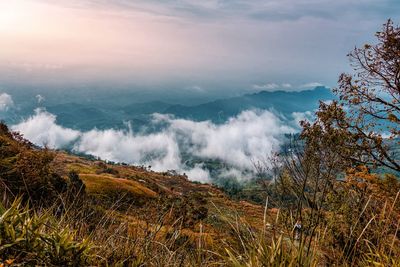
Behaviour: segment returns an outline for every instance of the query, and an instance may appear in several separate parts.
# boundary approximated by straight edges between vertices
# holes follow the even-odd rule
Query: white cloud
[[[159,171],[163,171],[171,169],[181,169],[179,150],[178,145],[173,135],[163,132],[146,135],[135,135],[132,131],[116,130],[112,129],[106,130],[97,130],[95,129],[88,132],[82,133],[80,140],[74,145],[74,150],[97,156],[103,159],[118,162],[122,162],[151,165],[154,170]]]
[[[151,165],[153,170],[162,171],[174,169],[181,173],[186,173],[190,179],[203,182],[207,182],[211,180],[210,174],[203,165],[197,164],[192,168],[183,163],[182,154],[188,154],[195,158],[216,159],[224,163],[228,168],[225,172],[235,176],[239,179],[247,178],[248,172],[253,170],[252,159],[259,159],[271,156],[274,151],[278,150],[284,139],[284,134],[296,131],[288,126],[272,113],[268,111],[245,111],[221,125],[217,125],[209,121],[198,122],[182,119],[177,119],[167,115],[155,114],[152,123],[156,126],[165,125],[158,131],[150,134],[134,133],[130,128],[126,130],[118,130],[114,129],[102,130],[95,129],[85,132],[81,132],[59,126],[56,122],[56,117],[42,109],[37,109],[34,115],[19,124],[12,127],[13,130],[21,132],[28,139],[39,146],[45,144],[53,148],[62,148],[68,145],[72,145],[75,151],[94,155],[106,160],[136,164]]]
[[[244,111],[236,117],[230,119],[224,124],[220,125],[216,125],[208,121],[201,122],[197,122],[181,119],[170,119],[165,120],[170,124],[169,131],[179,138],[190,144],[189,150],[193,155],[205,158],[209,158],[218,159],[244,170],[253,168],[251,158],[261,158],[269,155],[278,149],[282,141],[282,134],[295,131],[287,126],[277,117],[272,113],[268,111]]]
[[[302,88],[314,88],[320,86],[324,86],[324,85],[318,82],[309,82],[311,83],[307,83],[300,86]]]
[[[273,90],[280,89],[285,90],[290,89],[292,88],[292,84],[288,83],[280,83],[282,84],[274,83],[267,83],[265,84],[254,84],[252,87],[253,89],[258,90]]]
[[[283,82],[282,87],[287,89],[292,87],[293,86],[289,83],[284,83]]]
[[[45,97],[39,94],[35,96],[37,97],[36,98],[39,105],[40,104],[44,102],[45,101]]]
[[[185,173],[191,180],[198,181],[204,183],[208,183],[212,181],[209,171],[204,169],[202,165],[203,164],[196,164],[195,167],[185,172],[187,173]]]
[[[12,98],[9,94],[5,93],[1,93],[0,96],[0,111],[6,111],[10,108],[14,106],[14,103]]]
[[[303,121],[312,121],[314,116],[314,113],[310,111],[305,111],[307,112],[293,112],[292,115],[293,118],[296,126],[300,126],[300,122]]]
[[[253,88],[259,90],[271,90],[279,88],[279,85],[275,83],[269,83],[265,84],[257,85],[258,84],[253,85]]]
[[[72,129],[64,128],[56,124],[56,116],[42,109],[35,109],[35,115],[32,116],[18,124],[11,127],[12,130],[22,133],[24,136],[26,138],[35,144],[41,146],[45,145],[51,148],[57,148],[64,147],[78,138],[81,132]]]

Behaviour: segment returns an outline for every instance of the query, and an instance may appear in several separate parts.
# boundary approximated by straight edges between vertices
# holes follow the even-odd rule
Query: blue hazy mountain
[[[111,128],[109,127],[119,128],[123,126],[123,120],[119,119],[123,117],[123,113],[117,111],[116,109],[108,107],[102,107],[101,105],[91,104],[66,103],[52,106],[47,106],[46,109],[49,112],[57,116],[57,122],[65,127],[73,128],[81,130],[89,130],[95,128],[102,129]]]
[[[171,114],[178,118],[184,118],[196,121],[210,120],[216,123],[223,123],[229,118],[238,114],[243,110],[254,109],[271,110],[288,117],[294,112],[299,112],[312,111],[316,109],[320,100],[324,101],[335,98],[327,87],[317,87],[311,90],[290,92],[284,91],[276,91],[272,92],[266,91],[250,94],[211,101],[201,104],[193,105],[171,104],[166,101],[152,101],[137,103],[134,98],[130,100],[127,95],[123,102],[117,96],[116,98],[110,97],[106,99],[100,95],[98,100],[92,98],[88,100],[84,96],[74,99],[68,99],[72,102],[47,101],[41,106],[49,112],[57,116],[57,122],[65,127],[83,130],[89,130],[95,127],[99,129],[127,127],[125,123],[129,121],[134,129],[139,129],[148,125],[153,113]],[[11,115],[2,114],[2,119],[11,124],[18,123],[21,119],[31,115],[37,106],[36,102],[22,101],[23,105]]]
[[[171,107],[173,105],[160,101],[150,101],[152,102],[138,103],[134,103],[123,107],[122,109],[124,113],[128,116],[135,116],[148,114],[159,113],[163,113]]]
[[[270,92],[266,91],[262,91],[257,93],[244,95],[244,96],[222,99],[194,106],[174,105],[166,109],[164,113],[172,114],[177,117],[195,120],[211,120],[215,122],[223,122],[227,119],[240,113],[241,111],[251,109],[265,109],[272,110],[287,116],[295,112],[314,111],[318,106],[319,101],[324,101],[333,99],[334,97],[329,89],[325,87],[316,87],[315,89],[295,92],[279,91]]]

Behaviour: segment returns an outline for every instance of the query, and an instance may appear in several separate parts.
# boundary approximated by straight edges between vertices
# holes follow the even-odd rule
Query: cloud
[[[226,168],[220,175],[236,175],[238,179],[248,178],[247,174],[253,170],[253,161],[265,158],[277,151],[284,141],[284,134],[295,132],[293,128],[288,126],[270,111],[257,111],[251,110],[245,111],[220,126],[208,121],[197,122],[184,119],[177,119],[169,115],[153,114],[152,125],[159,130],[150,134],[136,133],[130,128],[123,130],[110,129],[104,130],[94,129],[86,132],[82,132],[71,129],[65,128],[57,124],[55,116],[42,109],[36,109],[34,115],[11,128],[20,132],[28,139],[38,145],[47,145],[53,148],[64,148],[69,145],[77,152],[93,155],[109,161],[137,164],[151,165],[153,170],[162,171],[174,169],[181,173],[186,173],[190,179],[203,182],[211,181],[211,175],[203,164],[192,164],[185,162],[188,156],[192,159],[212,159],[220,161]]]
[[[366,14],[370,17],[387,14],[387,17],[399,10],[396,0],[366,0],[362,1],[354,0],[341,0],[333,1],[321,0],[317,1],[313,0],[271,0],[269,1],[257,0],[248,1],[244,0],[233,0],[229,1],[213,0],[202,1],[190,0],[173,0],[169,1],[151,0],[147,1],[123,0],[102,1],[100,0],[73,0],[61,4],[82,8],[102,8],[118,10],[126,12],[130,10],[140,11],[159,16],[165,16],[216,19],[232,16],[257,20],[278,21],[295,21],[307,17],[327,19],[333,20],[338,17],[344,17],[348,14],[354,14],[354,16],[362,14]]]
[[[258,84],[253,85],[253,88],[259,90],[271,90],[276,89],[280,87],[278,84],[274,83],[266,83],[268,84],[256,85]]]
[[[5,93],[1,93],[0,96],[0,111],[6,111],[10,108],[14,106],[14,103],[12,98],[9,94]]]
[[[40,104],[44,102],[45,101],[45,97],[39,94],[37,96],[36,94],[37,103]]]
[[[316,88],[314,87],[324,86],[324,85],[318,82],[310,82],[305,84],[304,84],[299,87],[302,88]]]
[[[12,130],[22,133],[24,136],[26,138],[32,142],[37,145],[43,146],[45,145],[51,148],[60,148],[64,147],[72,142],[78,138],[81,133],[78,131],[62,127],[56,124],[56,116],[42,109],[35,109],[35,115],[32,116],[18,124],[11,127]]]
[[[292,85],[289,83],[283,83],[282,86],[284,88],[289,89],[287,88],[292,88]]]
[[[155,171],[162,171],[173,169],[185,172],[192,179],[200,181],[206,181],[210,179],[210,174],[199,165],[191,168],[182,163],[182,154],[185,153],[198,158],[219,160],[240,170],[247,171],[253,168],[252,159],[258,159],[271,156],[274,151],[278,150],[283,141],[283,133],[295,132],[292,128],[288,127],[272,113],[268,111],[245,111],[236,117],[232,118],[222,125],[216,125],[209,121],[197,122],[184,119],[176,119],[168,115],[154,114],[153,124],[157,125],[167,125],[164,129],[152,134],[144,135],[136,134],[129,130],[94,130],[84,133],[74,147],[76,151],[94,155],[111,161],[150,165]]]
[[[81,152],[97,156],[103,159],[118,162],[124,162],[132,164],[142,164],[151,165],[153,170],[160,171],[164,171],[172,169],[176,170],[181,169],[180,157],[179,152],[179,148],[174,136],[166,132],[144,135],[135,134],[130,130],[116,130],[112,129],[106,130],[94,130],[82,133],[80,140],[74,146],[75,151]]]
[[[209,171],[204,169],[202,164],[196,164],[195,167],[185,172],[187,173],[185,173],[191,180],[198,181],[204,183],[209,183],[212,181]]]
[[[165,122],[169,123],[168,131],[173,133],[178,138],[185,141],[189,145],[188,150],[193,155],[203,158],[217,159],[243,170],[253,169],[252,159],[259,159],[266,156],[270,156],[272,152],[278,150],[283,140],[282,136],[285,133],[295,132],[270,111],[249,111],[243,112],[236,117],[231,118],[225,123],[221,125],[216,125],[208,121],[201,122],[197,122],[181,119],[164,118]]]
[[[280,84],[276,83],[267,83],[265,84],[254,84],[252,87],[253,89],[258,90],[276,90],[278,89],[283,90],[287,90],[292,88],[292,84],[288,83],[284,83]]]
[[[310,111],[305,111],[307,112],[294,112],[293,111],[292,116],[294,120],[295,125],[298,127],[300,126],[300,122],[303,121],[313,121],[314,117],[314,113]]]
[[[28,0],[26,6],[15,12],[27,12],[30,16],[21,16],[21,20],[13,27],[8,28],[9,38],[4,37],[1,51],[0,74],[7,83],[51,84],[56,83],[62,85],[73,83],[83,87],[93,87],[100,83],[108,82],[116,88],[123,86],[133,91],[146,87],[183,88],[187,85],[202,84],[210,94],[216,88],[226,95],[226,91],[240,90],[256,81],[283,81],[298,84],[304,83],[316,77],[319,81],[329,85],[335,84],[337,75],[342,72],[351,71],[345,56],[352,47],[371,41],[373,34],[388,17],[398,22],[400,11],[399,0],[340,0],[336,1],[320,0],[251,0],[207,0],[203,1],[187,0],[149,1],[127,0],[69,0]],[[13,9],[14,1],[3,1]]]

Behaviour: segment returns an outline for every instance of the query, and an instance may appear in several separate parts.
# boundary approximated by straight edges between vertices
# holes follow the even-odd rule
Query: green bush
[[[54,223],[51,216],[47,214],[39,215],[27,207],[23,207],[21,203],[21,199],[16,199],[8,210],[0,204],[0,263],[11,259],[15,264],[32,265],[81,266],[89,263],[90,257],[91,244],[87,241],[79,242],[75,240],[75,234],[67,228],[63,228]]]

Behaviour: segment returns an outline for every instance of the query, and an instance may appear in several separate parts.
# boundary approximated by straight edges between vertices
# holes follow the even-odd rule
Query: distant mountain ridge
[[[134,129],[139,129],[144,126],[148,126],[152,118],[151,114],[157,113],[164,114],[171,114],[177,118],[181,118],[199,121],[209,120],[215,123],[221,123],[245,110],[253,109],[270,110],[283,115],[288,118],[295,112],[299,112],[314,111],[318,106],[319,100],[324,101],[334,99],[334,96],[328,87],[317,87],[311,90],[297,91],[262,91],[255,93],[242,95],[242,96],[220,99],[196,105],[189,105],[171,104],[160,100],[148,102],[126,104],[122,104],[118,101],[110,98],[108,102],[85,102],[82,98],[82,102],[74,102],[46,105],[43,106],[47,111],[57,116],[57,122],[61,125],[65,127],[82,130],[116,128],[122,128],[126,127],[125,122],[131,122]],[[1,118],[6,122],[12,124],[18,123],[21,119],[31,115],[37,104],[23,107],[20,114],[12,114],[13,116]],[[21,118],[17,120],[14,118]]]
[[[267,91],[263,91],[256,93],[243,95],[243,96],[217,100],[199,105],[194,106],[174,105],[166,109],[163,113],[172,114],[180,118],[185,118],[195,120],[211,120],[215,122],[223,122],[227,119],[240,113],[241,111],[249,109],[270,109],[276,111],[285,115],[289,115],[294,112],[302,112],[315,110],[318,106],[318,102],[334,99],[334,96],[328,87],[317,87],[311,90],[289,92],[287,91],[275,91],[271,92]]]

